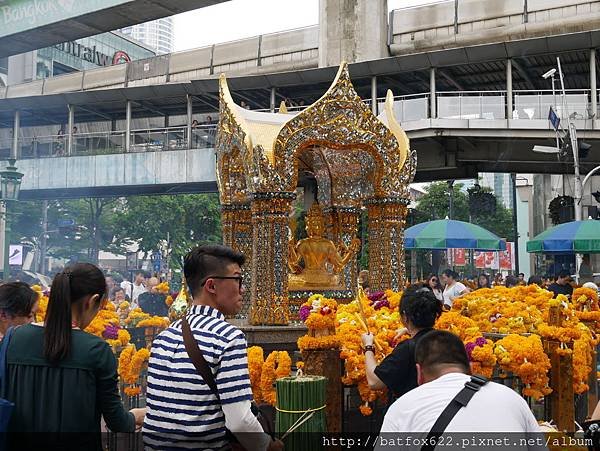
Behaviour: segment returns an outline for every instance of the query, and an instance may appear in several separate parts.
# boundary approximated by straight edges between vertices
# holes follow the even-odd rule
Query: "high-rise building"
[[[153,48],[159,54],[172,53],[174,46],[174,39],[173,20],[170,16],[156,20],[135,25],[121,29],[121,32],[131,36],[135,39]]]
[[[513,205],[512,190],[512,182],[510,174],[498,173],[480,173],[481,180],[480,185],[491,188],[496,197],[498,198],[506,208],[512,209]]]

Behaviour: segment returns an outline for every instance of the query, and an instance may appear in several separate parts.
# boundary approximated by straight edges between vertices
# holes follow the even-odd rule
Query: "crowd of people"
[[[39,294],[22,282],[0,284],[0,331],[7,341],[6,374],[1,387],[1,397],[15,404],[8,432],[48,432],[57,434],[43,436],[44,448],[67,446],[63,449],[101,449],[102,418],[109,430],[117,432],[142,431],[145,449],[220,449],[235,440],[248,450],[283,450],[283,443],[264,432],[251,407],[252,396],[247,357],[247,342],[242,331],[225,320],[225,315],[235,315],[242,308],[244,255],[220,244],[193,248],[185,257],[183,270],[193,302],[185,317],[173,323],[153,341],[148,367],[146,408],[125,410],[119,393],[116,358],[110,346],[102,339],[84,331],[108,299],[118,302],[128,299],[141,307],[155,308],[157,279],[139,271],[132,282],[118,281],[90,263],[78,263],[67,267],[55,276],[51,286],[45,321],[35,322]],[[472,374],[464,345],[453,333],[433,329],[436,320],[456,299],[471,291],[451,269],[445,269],[440,278],[432,274],[424,284],[405,289],[400,305],[400,315],[405,328],[397,331],[397,338],[408,335],[382,362],[376,362],[373,334],[362,335],[367,381],[371,389],[389,389],[389,406],[382,427],[382,433],[406,432],[435,434],[441,431],[538,433],[540,428],[525,401],[513,390]],[[19,437],[18,449],[37,449],[30,441],[40,438],[32,434]],[[477,280],[479,290],[502,282],[483,273]],[[566,294],[570,279],[563,273],[554,284],[556,290]],[[523,274],[503,282],[507,286],[525,283]],[[457,399],[460,405],[451,415],[446,412]],[[367,274],[361,273],[363,288],[368,288]],[[493,418],[485,414],[491,405],[495,406]]]
[[[9,449],[101,449],[101,420],[113,432],[132,432],[143,429],[145,449],[162,449],[183,444],[191,449],[222,449],[231,439],[225,432],[229,430],[246,449],[276,451],[283,449],[283,443],[268,436],[250,409],[252,394],[248,370],[245,336],[238,328],[225,322],[225,315],[234,315],[241,310],[243,290],[241,267],[245,260],[243,255],[225,246],[215,245],[195,248],[185,257],[184,272],[193,303],[185,319],[174,323],[157,337],[153,343],[148,368],[146,407],[127,411],[124,407],[119,393],[116,358],[106,341],[84,331],[108,299],[110,290],[115,299],[129,299],[142,307],[152,304],[158,280],[139,271],[131,284],[117,281],[90,263],[78,263],[67,267],[54,277],[50,290],[46,316],[43,322],[34,322],[39,295],[25,283],[13,282],[0,285],[0,329],[6,341],[6,373],[1,385],[1,397],[14,405],[7,432],[29,434],[8,435],[16,440]],[[192,365],[184,341],[184,327],[189,327],[195,344],[213,374],[215,391],[210,390],[211,384]],[[43,436],[29,433],[46,432]]]
[[[534,284],[553,292],[555,297],[561,294],[568,296],[572,294],[574,281],[569,271],[561,269],[555,278],[543,278],[537,275],[532,275],[526,281],[524,273],[503,277],[502,273],[498,273],[492,278],[488,273],[480,273],[476,280],[460,280],[459,274],[450,269],[444,269],[440,277],[436,274],[431,274],[422,282],[418,282],[415,284],[429,289],[442,304],[447,309],[451,308],[455,299],[471,291],[499,286],[510,288],[522,285],[530,285]],[[592,282],[585,282],[582,286],[598,290],[598,286]]]

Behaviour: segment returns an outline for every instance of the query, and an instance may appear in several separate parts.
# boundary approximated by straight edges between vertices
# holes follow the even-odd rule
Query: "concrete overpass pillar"
[[[319,0],[319,67],[338,66],[341,61],[354,62],[383,58],[389,56],[387,43],[388,35],[387,16],[388,18],[387,0]]]
[[[15,110],[14,120],[13,131],[11,151],[11,158],[16,160],[18,157],[18,141],[20,129],[20,110]]]
[[[125,142],[125,151],[128,152],[130,151],[131,139],[131,123],[132,107],[132,103],[129,99],[126,102],[126,119]]]
[[[430,118],[433,119],[437,118],[437,113],[436,82],[436,70],[432,67],[430,70]]]
[[[506,119],[513,119],[513,97],[512,74],[512,60],[509,58],[506,63]]]
[[[377,78],[376,76],[372,76],[371,81],[371,106],[373,114],[376,115],[378,114],[377,95]]]
[[[187,110],[186,135],[187,137],[187,148],[192,150],[192,127],[193,107],[192,96],[188,94],[187,96],[186,94]]]
[[[73,145],[73,135],[74,119],[75,109],[74,105],[67,105],[68,109],[68,113],[67,134],[67,154],[69,157],[72,153]]]
[[[597,104],[598,96],[597,88],[596,65],[596,52],[595,48],[590,50],[590,74],[591,106],[591,116],[593,119],[597,119],[597,114],[598,108]]]

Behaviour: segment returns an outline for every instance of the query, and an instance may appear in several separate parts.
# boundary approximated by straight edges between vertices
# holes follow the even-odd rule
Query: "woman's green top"
[[[101,417],[104,417],[107,427],[114,432],[131,432],[135,430],[135,423],[133,415],[124,409],[118,389],[117,363],[109,345],[102,339],[77,329],[72,330],[72,345],[70,355],[62,361],[55,365],[50,364],[43,356],[44,328],[36,325],[26,325],[17,328],[14,332],[8,349],[7,362],[7,383],[2,397],[16,403],[9,426],[9,432],[57,432],[82,433],[87,434],[100,432]]]

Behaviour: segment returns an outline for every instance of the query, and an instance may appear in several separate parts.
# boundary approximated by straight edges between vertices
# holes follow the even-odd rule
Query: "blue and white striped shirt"
[[[185,349],[180,321],[176,321],[167,329],[158,335],[152,346],[148,369],[147,412],[143,426],[145,449],[219,449],[226,446],[225,433],[225,418],[220,404],[194,366]],[[186,315],[193,334],[205,358],[213,372],[222,405],[251,400],[252,394],[247,361],[247,343],[243,332],[225,321],[223,314],[210,306],[192,306]]]

